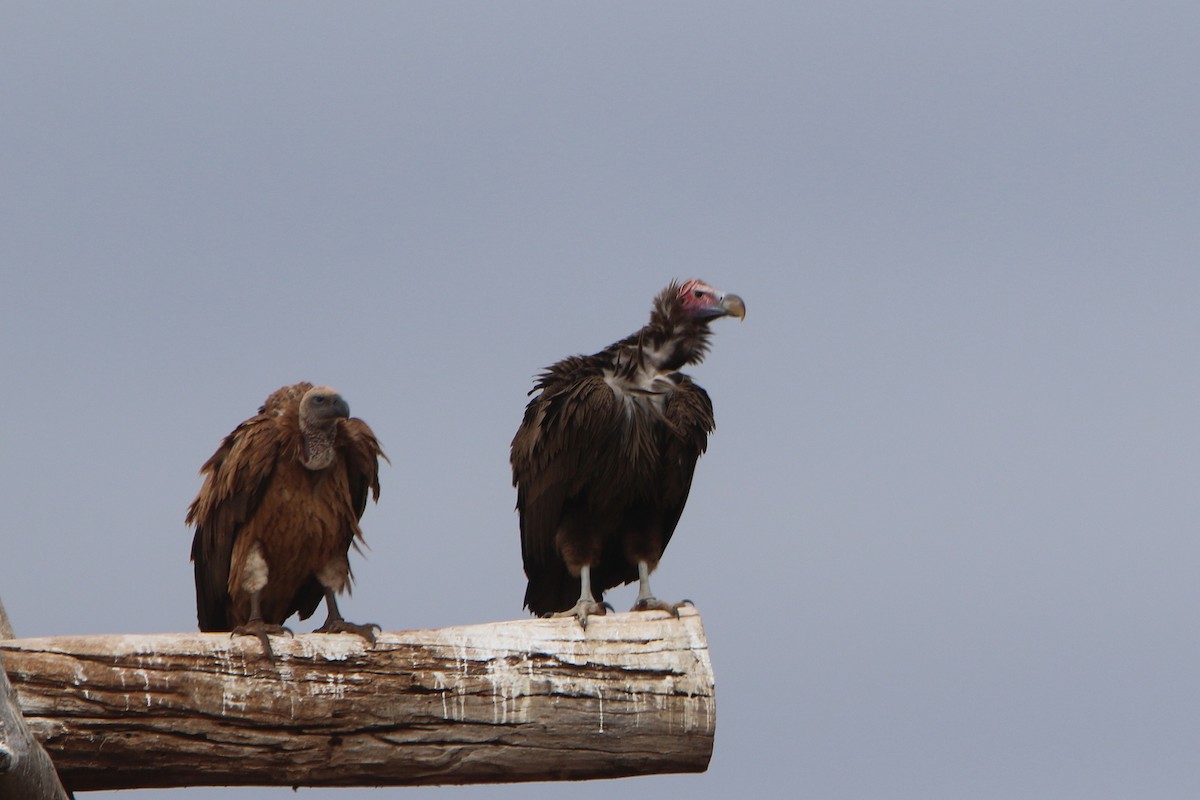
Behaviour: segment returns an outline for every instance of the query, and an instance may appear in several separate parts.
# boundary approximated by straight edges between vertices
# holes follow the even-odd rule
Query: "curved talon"
[[[280,625],[271,625],[258,621],[252,621],[245,624],[238,626],[231,631],[231,637],[239,635],[261,636],[266,635],[286,635],[294,638],[294,633],[287,627]]]
[[[677,618],[680,616],[679,609],[686,605],[694,607],[690,600],[683,600],[674,604],[663,601],[651,596],[651,597],[638,598],[631,610],[632,612],[659,610],[670,613]]]
[[[266,624],[260,619],[251,620],[244,624],[236,627],[230,633],[231,638],[241,635],[255,637],[260,641],[269,660],[275,662],[275,655],[269,641],[269,635],[285,635],[294,638],[293,632],[288,628],[282,625]]]
[[[551,614],[551,617],[559,618],[575,616],[583,629],[586,630],[588,616],[604,616],[611,607],[607,603],[582,599],[571,609]]]
[[[372,645],[376,643],[377,632],[382,632],[382,627],[376,623],[362,624],[357,624],[338,619],[340,620],[328,620],[320,627],[314,630],[315,633],[333,634],[340,633],[348,633],[360,636],[368,641]]]

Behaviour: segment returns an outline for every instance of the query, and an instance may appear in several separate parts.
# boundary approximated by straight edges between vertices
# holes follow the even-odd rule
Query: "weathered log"
[[[5,639],[11,639],[15,637],[11,624],[2,600],[0,600],[0,640]]]
[[[0,800],[67,800],[68,796],[58,778],[51,760],[24,722],[17,705],[17,698],[3,670],[5,661],[0,657]]]
[[[0,657],[0,800],[67,800],[67,794],[61,784],[49,757],[30,731],[22,716],[16,695],[7,678],[2,657]],[[0,639],[11,639],[12,628],[2,602],[0,602]]]
[[[357,786],[485,783],[617,777],[652,773],[705,771],[710,760],[715,726],[714,680],[699,614],[684,608],[680,620],[658,611],[593,618],[585,632],[574,619],[520,621],[433,630],[383,633],[373,647],[358,636],[313,634],[271,638],[277,661],[269,661],[255,638],[213,634],[58,637],[0,642],[0,649],[28,725],[52,757],[65,786],[73,790],[220,785]]]

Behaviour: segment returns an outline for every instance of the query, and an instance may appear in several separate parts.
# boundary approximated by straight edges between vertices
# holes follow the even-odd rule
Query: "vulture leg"
[[[639,559],[638,563],[639,583],[639,595],[631,611],[635,612],[639,611],[658,610],[666,611],[679,618],[679,608],[685,605],[691,605],[690,601],[686,600],[673,604],[657,599],[650,590],[649,576],[650,572],[648,562]]]
[[[325,587],[325,598],[328,611],[326,620],[320,628],[315,629],[315,633],[350,633],[360,636],[373,645],[376,640],[376,630],[381,630],[381,626],[374,624],[367,624],[363,625],[347,622],[342,616],[338,608],[335,593],[332,589]]]
[[[588,615],[605,616],[607,607],[607,603],[597,602],[592,595],[590,576],[590,566],[585,565],[580,568],[581,591],[579,599],[575,606],[571,609],[551,614],[552,617],[568,617],[573,616],[577,618],[582,627],[586,630]]]
[[[254,636],[259,639],[268,658],[274,663],[275,657],[268,638],[269,634],[293,636],[292,630],[280,625],[267,624],[263,621],[261,609],[261,589],[252,592],[250,599],[251,611],[249,620],[245,624],[235,627],[230,636],[245,635]]]

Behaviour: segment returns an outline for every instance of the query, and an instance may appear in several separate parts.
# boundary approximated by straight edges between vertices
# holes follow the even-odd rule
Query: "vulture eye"
[[[694,297],[698,299],[704,297],[705,293],[702,289],[695,289],[694,292]]]
[[[326,398],[322,395],[314,396],[313,401],[315,403],[320,404],[324,402]]]

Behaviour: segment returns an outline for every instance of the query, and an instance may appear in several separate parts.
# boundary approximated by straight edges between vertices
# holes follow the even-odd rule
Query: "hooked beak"
[[[737,294],[726,294],[721,301],[721,308],[726,316],[736,316],[740,320],[744,320],[746,312],[744,301]]]

